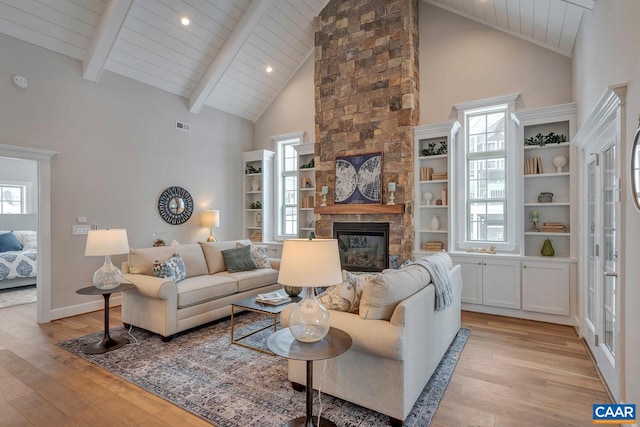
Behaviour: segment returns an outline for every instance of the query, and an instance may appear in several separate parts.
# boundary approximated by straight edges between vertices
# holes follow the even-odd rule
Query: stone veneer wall
[[[398,254],[401,262],[412,257],[414,229],[412,221],[413,201],[413,128],[419,122],[418,21],[418,0],[331,0],[321,13],[315,39],[315,57],[316,189],[326,184],[329,188],[328,204],[331,205],[335,181],[335,155],[351,155],[378,152],[383,152],[383,171],[382,175],[383,205],[388,201],[388,182],[396,182],[395,203],[405,203],[405,214],[316,215],[316,233],[318,237],[332,238],[332,222],[360,222],[377,221],[390,223],[390,254]],[[316,193],[316,205],[321,204],[321,193]]]

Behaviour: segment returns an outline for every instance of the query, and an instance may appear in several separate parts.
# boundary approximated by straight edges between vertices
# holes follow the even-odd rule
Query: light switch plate
[[[88,235],[89,230],[91,229],[90,225],[73,225],[72,228],[72,235]]]

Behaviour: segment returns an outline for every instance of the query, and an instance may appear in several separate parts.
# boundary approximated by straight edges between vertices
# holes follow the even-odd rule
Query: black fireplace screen
[[[363,222],[359,223],[334,223],[333,232],[334,236],[338,241],[342,268],[349,271],[381,271],[389,267],[389,256],[388,252],[389,242],[389,223],[382,223]]]

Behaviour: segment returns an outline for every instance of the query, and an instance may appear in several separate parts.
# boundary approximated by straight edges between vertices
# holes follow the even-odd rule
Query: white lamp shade
[[[126,229],[101,229],[99,230],[90,230],[87,237],[85,252],[85,256],[107,256],[119,254],[124,254],[129,252],[129,247]]]
[[[219,227],[219,210],[203,210],[201,215],[201,219],[203,227]]]
[[[292,239],[284,241],[279,273],[278,282],[284,286],[311,287],[322,287],[335,285],[342,282],[342,276],[338,245],[337,239]]]

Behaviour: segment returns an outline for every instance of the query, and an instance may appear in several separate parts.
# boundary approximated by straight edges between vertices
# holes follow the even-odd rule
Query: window
[[[276,211],[277,233],[280,238],[292,237],[297,237],[298,233],[298,181],[297,177],[298,165],[298,157],[294,146],[303,143],[304,132],[299,133],[291,134],[272,137],[276,146],[276,188],[277,202]]]
[[[26,213],[25,198],[26,189],[24,185],[16,185],[0,184],[0,214],[22,214]]]
[[[516,151],[509,142],[515,133],[513,123],[509,118],[514,108],[517,95],[455,106],[458,110],[462,127],[461,135],[464,139],[464,149],[458,151],[457,162],[459,170],[464,172],[464,178],[455,183],[458,193],[465,196],[458,200],[457,212],[465,213],[458,216],[456,223],[457,246],[461,249],[482,246],[495,245],[497,249],[507,251],[516,249],[516,217],[515,177]]]

